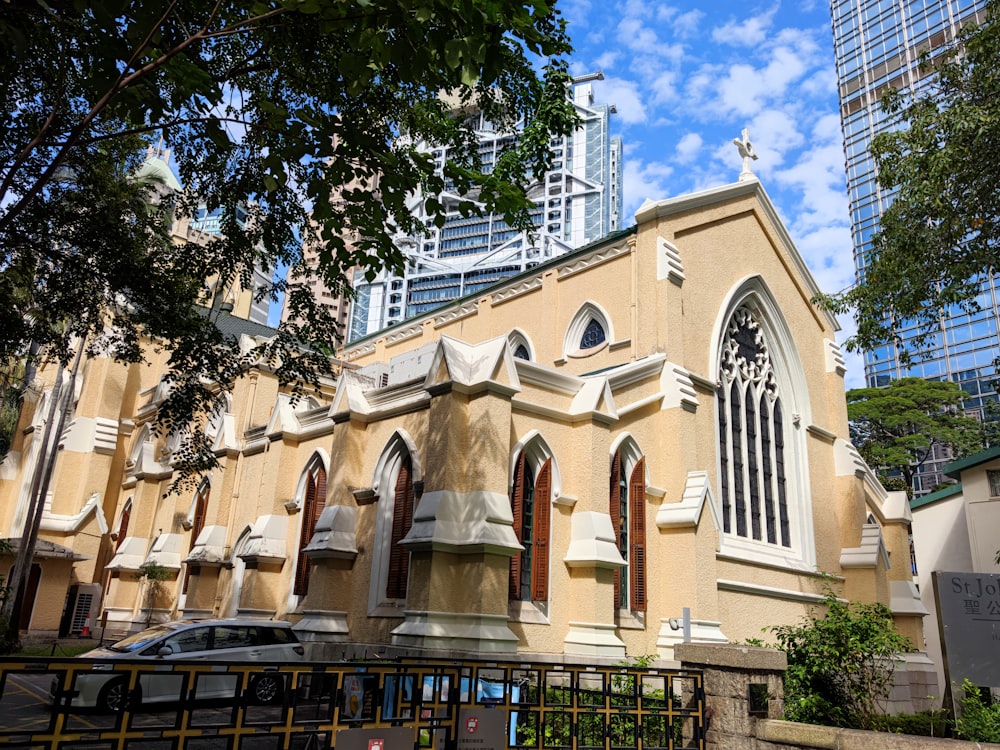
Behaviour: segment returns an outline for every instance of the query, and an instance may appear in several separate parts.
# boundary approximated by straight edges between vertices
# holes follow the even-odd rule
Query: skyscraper
[[[985,0],[831,0],[832,26],[836,60],[855,264],[859,278],[865,273],[865,261],[881,212],[892,198],[878,187],[870,147],[874,136],[894,125],[880,109],[879,98],[887,88],[918,92],[928,79],[918,63],[925,50],[933,57],[945,51],[965,23],[985,21]],[[966,412],[981,418],[984,402],[997,398],[990,382],[996,375],[994,360],[1000,353],[998,326],[1000,319],[1000,285],[996,280],[984,279],[980,301],[982,309],[974,314],[957,311],[940,319],[940,327],[930,346],[920,351],[907,345],[917,331],[912,327],[900,329],[902,343],[881,346],[864,354],[866,385],[881,386],[896,378],[912,376],[957,382],[966,392]],[[936,454],[922,466],[913,491],[919,495],[929,491],[941,480],[940,468],[950,457]],[[908,365],[900,361],[901,347],[916,355]]]
[[[409,261],[402,277],[384,271],[368,282],[360,270],[355,277],[356,298],[352,304],[348,339],[353,340],[491,285],[544,261],[599,239],[620,226],[622,192],[621,140],[609,133],[610,106],[594,103],[592,85],[580,78],[573,90],[574,102],[581,121],[576,131],[567,137],[553,137],[551,144],[554,160],[551,170],[528,193],[533,202],[532,219],[536,230],[533,238],[507,225],[500,215],[464,216],[457,210],[460,197],[445,194],[440,198],[449,211],[443,227],[432,227],[428,237],[401,236],[395,239]],[[499,132],[482,115],[474,114],[482,168],[489,170],[502,150],[517,140],[517,133]],[[419,144],[443,166],[448,153],[434,144]]]

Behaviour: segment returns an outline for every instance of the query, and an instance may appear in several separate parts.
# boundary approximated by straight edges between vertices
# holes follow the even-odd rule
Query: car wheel
[[[256,703],[263,705],[268,705],[276,703],[280,701],[282,697],[284,688],[283,681],[279,675],[273,674],[264,674],[255,677],[250,687],[252,700]]]
[[[129,705],[131,697],[128,690],[127,678],[119,678],[111,681],[102,688],[97,699],[97,704],[98,708],[106,712],[118,713],[124,711]]]

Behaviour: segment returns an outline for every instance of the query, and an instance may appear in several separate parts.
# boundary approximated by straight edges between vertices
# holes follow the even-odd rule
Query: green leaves
[[[872,147],[883,194],[896,194],[883,214],[869,254],[864,278],[855,288],[819,300],[835,313],[853,313],[859,331],[846,342],[850,350],[870,349],[899,338],[896,332],[902,324],[916,325],[919,334],[910,350],[899,350],[902,361],[909,361],[938,329],[940,315],[975,309],[980,278],[997,269],[1000,244],[1000,192],[996,188],[996,175],[1000,173],[1000,1],[990,0],[987,20],[979,29],[968,25],[948,54],[924,61],[924,66],[937,68],[936,80],[916,98],[890,90],[881,103],[887,116],[902,123],[900,129],[878,135]]]
[[[917,470],[932,454],[934,446],[946,447],[955,459],[981,449],[983,440],[982,427],[978,420],[964,416],[960,406],[965,393],[958,385],[949,381],[927,381],[920,378],[902,378],[891,382],[887,387],[854,389],[847,392],[848,416],[852,441],[868,464],[882,477],[888,478],[894,474],[903,476],[908,492],[913,490],[913,478]]]
[[[406,262],[392,235],[426,230],[409,213],[414,196],[441,193],[446,179],[478,201],[460,203],[459,210],[503,212],[511,226],[530,226],[527,184],[545,165],[549,137],[571,131],[576,117],[566,94],[568,41],[562,18],[549,2],[499,3],[489,0],[184,0],[168,4],[134,0],[95,0],[65,3],[0,3],[0,41],[9,58],[0,73],[0,97],[5,117],[0,146],[0,356],[18,356],[36,341],[40,356],[68,357],[73,335],[84,335],[107,356],[139,362],[151,337],[167,350],[175,389],[160,411],[167,429],[179,429],[209,407],[204,381],[227,387],[249,364],[194,306],[211,302],[204,290],[251,283],[251,269],[294,266],[302,272],[288,283],[276,278],[260,295],[287,296],[297,319],[282,328],[268,353],[283,382],[314,382],[329,364],[314,353],[334,350],[341,332],[308,292],[310,280],[321,278],[331,289],[348,289],[348,270],[358,265],[367,277]],[[479,108],[501,127],[525,123],[523,140],[491,175],[480,171],[474,135],[461,114]],[[170,236],[171,221],[204,207],[222,210],[224,233],[201,245],[176,245]],[[132,179],[152,144],[173,150],[172,167],[185,191],[180,194]],[[414,147],[418,142],[437,144],[450,155],[443,167]],[[447,207],[434,200],[431,220],[439,225]],[[303,262],[307,251],[321,258],[319,266]]]
[[[884,713],[892,682],[893,662],[896,655],[911,648],[908,640],[897,632],[890,609],[880,603],[866,604],[844,602],[831,590],[827,590],[820,610],[796,625],[776,626],[769,629],[775,635],[779,648],[787,654],[788,666],[785,676],[785,718],[792,721],[871,730],[875,718]]]

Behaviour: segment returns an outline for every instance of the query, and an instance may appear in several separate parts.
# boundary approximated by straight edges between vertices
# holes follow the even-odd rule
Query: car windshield
[[[141,649],[154,640],[172,632],[179,627],[189,624],[185,622],[176,622],[172,623],[167,623],[153,627],[127,637],[109,646],[110,650],[123,653],[130,653]]]

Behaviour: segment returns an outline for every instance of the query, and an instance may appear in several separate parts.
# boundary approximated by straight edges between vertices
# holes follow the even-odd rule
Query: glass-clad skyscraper
[[[409,261],[404,274],[400,277],[383,271],[373,280],[367,282],[359,270],[355,282],[356,299],[352,302],[348,340],[354,340],[487,287],[542,262],[605,236],[620,227],[622,191],[621,141],[609,133],[610,106],[594,103],[592,85],[584,81],[573,87],[574,102],[581,121],[573,134],[551,140],[554,161],[551,170],[529,191],[535,235],[510,228],[500,215],[462,216],[457,207],[461,196],[446,194],[438,197],[449,211],[442,228],[431,226],[427,237],[400,236],[395,239]],[[499,132],[482,115],[474,114],[482,168],[488,172],[502,151],[516,141],[517,133]],[[443,166],[447,156],[446,150],[431,144],[421,144]]]
[[[864,258],[870,247],[881,211],[891,199],[876,184],[875,163],[869,151],[874,136],[892,125],[882,112],[878,99],[887,88],[918,92],[927,79],[919,64],[922,52],[929,51],[932,56],[945,50],[965,23],[985,20],[985,0],[831,0],[832,26],[836,61],[851,217],[855,265],[859,276],[864,275]],[[911,376],[958,382],[967,393],[966,410],[971,415],[982,417],[984,401],[997,398],[990,383],[995,376],[994,360],[1000,353],[998,334],[1000,290],[996,279],[985,279],[980,298],[981,311],[974,314],[959,312],[943,317],[932,343],[906,366],[899,360],[899,345],[889,344],[865,353],[865,375],[868,386],[882,386],[897,378]],[[927,493],[941,480],[940,468],[950,457],[937,454],[922,467],[914,488],[916,495]],[[916,329],[902,328],[903,347]]]

